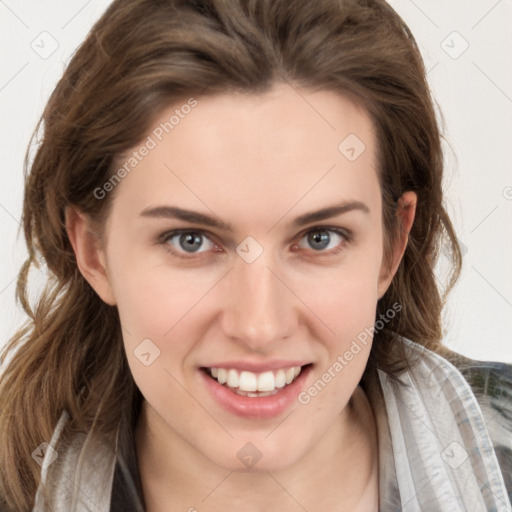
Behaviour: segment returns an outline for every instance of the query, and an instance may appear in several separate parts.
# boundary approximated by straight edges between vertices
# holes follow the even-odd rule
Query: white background
[[[512,361],[512,30],[512,0],[391,0],[391,4],[406,21],[416,38],[424,57],[432,90],[445,117],[446,181],[448,208],[460,239],[465,248],[463,274],[447,305],[444,321],[446,331],[445,344],[475,359]],[[0,85],[1,142],[0,147],[0,234],[2,242],[0,273],[0,345],[5,343],[25,318],[15,301],[15,278],[25,256],[22,234],[17,237],[22,208],[23,158],[31,134],[51,91],[74,50],[110,2],[103,0],[66,0],[28,1],[0,0],[0,43],[2,47]]]

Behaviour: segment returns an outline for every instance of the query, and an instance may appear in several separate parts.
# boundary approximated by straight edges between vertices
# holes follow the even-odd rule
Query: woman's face
[[[332,93],[299,91],[281,84],[265,95],[222,95],[196,98],[165,110],[138,147],[115,189],[113,207],[106,225],[103,261],[108,272],[102,285],[95,285],[103,299],[118,306],[128,361],[135,380],[148,404],[148,424],[173,446],[187,446],[200,456],[229,469],[255,466],[267,470],[287,467],[322,444],[330,442],[348,416],[346,406],[364,371],[369,353],[377,303],[392,279],[383,262],[383,238],[381,194],[376,169],[376,143],[372,123],[365,112],[346,99]]]

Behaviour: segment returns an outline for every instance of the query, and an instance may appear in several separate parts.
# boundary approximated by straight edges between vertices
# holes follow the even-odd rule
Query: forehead
[[[140,144],[133,148],[139,155],[133,167],[118,187],[116,201],[129,207],[130,212],[162,204],[173,204],[221,214],[224,210],[240,219],[272,223],[292,208],[297,208],[296,214],[343,200],[358,200],[374,204],[380,197],[376,172],[374,127],[366,111],[347,98],[328,91],[310,92],[279,84],[267,93],[258,95],[233,93],[195,98],[194,103],[186,100],[168,107],[155,119],[150,130]]]

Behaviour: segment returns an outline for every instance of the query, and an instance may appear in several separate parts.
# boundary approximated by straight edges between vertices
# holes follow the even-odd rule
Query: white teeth
[[[293,367],[286,370],[286,384],[290,384],[293,381],[294,377],[294,369]]]
[[[286,384],[286,375],[284,370],[281,369],[276,372],[275,379],[275,384],[276,388],[283,388]]]
[[[227,372],[227,386],[235,388],[239,386],[239,375],[237,371],[233,369],[229,369]]]
[[[221,384],[225,384],[230,388],[237,388],[236,391],[245,396],[255,397],[268,396],[277,392],[276,389],[280,389],[291,383],[301,372],[301,367],[298,366],[285,369],[280,369],[275,372],[268,371],[258,374],[248,371],[243,371],[239,372],[235,369],[215,368],[210,369],[211,376]]]
[[[275,383],[274,375],[272,371],[262,373],[258,375],[258,391],[264,392],[268,391],[272,391],[276,388]]]
[[[222,368],[218,368],[217,370],[218,374],[216,378],[220,384],[225,384],[227,381],[227,370],[226,370]]]
[[[247,371],[243,371],[240,373],[238,386],[240,390],[250,392],[254,392],[258,390],[258,380],[256,374]],[[231,371],[236,371],[235,369]]]

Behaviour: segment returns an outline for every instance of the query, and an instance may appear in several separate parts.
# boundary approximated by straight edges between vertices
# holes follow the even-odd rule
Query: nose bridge
[[[275,275],[270,255],[263,253],[256,261],[249,263],[238,257],[231,275],[231,282],[229,288],[230,300],[226,302],[229,310],[224,312],[225,323],[224,328],[227,335],[240,340],[255,350],[267,350],[275,343],[291,335],[296,323],[294,297],[281,280]]]

